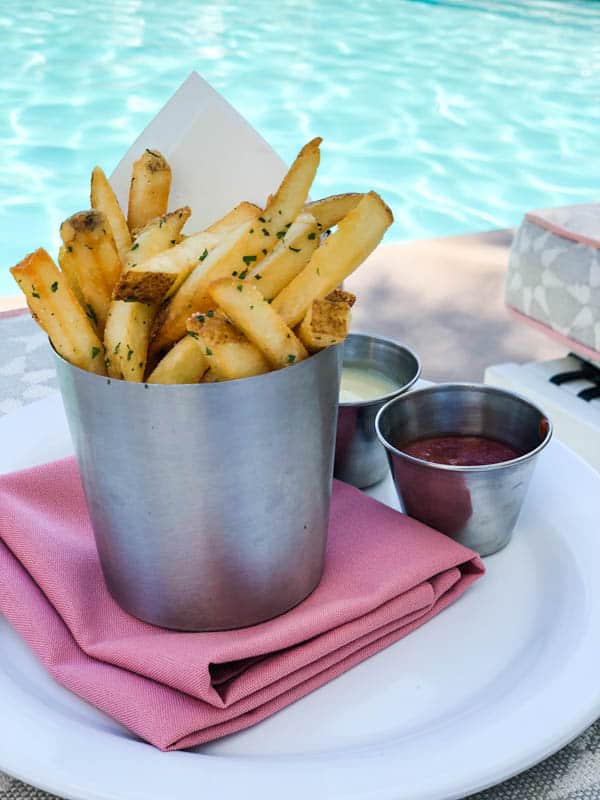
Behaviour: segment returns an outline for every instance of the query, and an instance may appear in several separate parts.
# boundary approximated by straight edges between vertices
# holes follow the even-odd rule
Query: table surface
[[[600,720],[569,745],[550,758],[522,774],[489,790],[472,796],[471,800],[600,800]],[[38,329],[27,313],[0,314],[0,416],[57,391],[56,379],[45,334]],[[56,796],[38,790],[0,773],[0,800],[50,800]]]

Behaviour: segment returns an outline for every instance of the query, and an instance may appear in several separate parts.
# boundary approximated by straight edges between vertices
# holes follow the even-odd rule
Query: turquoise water
[[[3,268],[40,244],[56,250],[58,225],[63,218],[88,205],[89,170],[97,162],[110,171],[129,144],[191,70],[196,69],[235,105],[287,160],[312,135],[324,136],[322,164],[314,194],[377,188],[393,208],[396,220],[387,240],[427,237],[513,225],[527,208],[596,200],[600,193],[599,122],[600,2],[536,0],[525,2],[370,0],[359,2],[256,0],[252,3],[133,0],[8,2],[0,3],[0,231]],[[0,294],[16,293],[9,274],[0,270]]]

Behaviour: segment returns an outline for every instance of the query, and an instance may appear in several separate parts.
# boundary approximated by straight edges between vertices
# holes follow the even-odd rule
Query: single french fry
[[[79,285],[75,267],[75,262],[66,256],[67,250],[63,244],[59,249],[58,260],[60,267],[66,278],[71,289],[83,308],[86,304],[80,285]],[[89,317],[94,321],[94,316],[93,314]]]
[[[350,293],[339,290],[336,290],[325,298],[313,300],[306,315],[297,330],[297,334],[309,352],[316,352],[326,347],[343,342],[349,331],[351,308],[356,298]]]
[[[114,289],[114,299],[143,302],[150,304],[158,303],[164,295],[165,289],[171,283],[158,272],[144,271],[144,265],[167,253],[180,242],[181,230],[192,212],[187,206],[153,220],[138,233],[127,255],[126,269]]]
[[[162,153],[147,148],[141,156],[133,165],[129,195],[127,223],[130,231],[134,233],[143,227],[154,218],[164,215],[167,211],[171,180],[171,168]]]
[[[200,347],[192,336],[184,336],[167,354],[159,363],[147,379],[147,383],[180,384],[198,383],[208,368],[208,362]]]
[[[350,211],[354,209],[363,196],[363,193],[348,193],[344,194],[334,195],[309,203],[304,206],[304,211],[314,216],[316,220],[320,230],[324,231],[338,224]]]
[[[261,350],[271,365],[276,369],[285,367],[303,360],[308,354],[302,343],[265,299],[257,288],[249,283],[238,279],[226,278],[211,284],[209,291],[212,298],[250,342]]]
[[[376,247],[393,221],[392,212],[377,193],[371,192],[363,196],[355,208],[342,219],[337,229],[314,253],[309,263],[273,300],[272,309],[279,313],[286,324],[293,328],[301,322],[314,299],[323,298],[355,270]]]
[[[110,306],[104,336],[104,342],[107,361],[106,365],[109,376],[134,382],[142,382],[146,369],[148,345],[152,323],[158,307],[141,303],[116,300]]]
[[[247,280],[258,287],[265,299],[272,299],[305,267],[320,242],[320,237],[315,218],[311,215],[302,213],[298,216],[285,235],[272,251],[264,260],[249,273]]]
[[[199,311],[211,307],[207,288],[211,283],[229,275],[243,275],[255,267],[264,259],[286,232],[302,209],[319,164],[321,138],[316,138],[303,147],[274,195],[270,197],[264,212],[251,224],[246,226],[226,244],[211,253],[204,264],[199,265],[190,273],[158,320],[155,339],[151,343],[151,352],[157,353],[181,338],[185,330],[186,318],[194,311]]]
[[[187,332],[201,350],[209,365],[210,381],[228,381],[263,374],[270,371],[269,363],[259,349],[254,345],[220,312],[209,310],[205,314],[199,313],[192,315],[187,321]]]
[[[90,198],[92,208],[104,213],[106,217],[117,248],[122,265],[125,266],[129,249],[131,245],[131,235],[126,220],[117,200],[113,190],[105,174],[101,168],[97,166],[92,170]]]
[[[137,263],[133,264],[123,277],[118,288],[117,297],[121,298],[134,297],[143,302],[149,303],[158,302],[174,294],[188,275],[198,264],[203,262],[220,241],[229,236],[242,225],[251,222],[262,210],[256,206],[245,202],[239,205],[204,231],[187,237],[170,251],[161,253],[148,260],[138,259]]]
[[[60,271],[46,251],[40,248],[27,256],[10,270],[17,283],[27,298],[28,304],[34,318],[47,333],[56,351],[66,360],[78,367],[99,374],[105,374],[103,346],[94,329],[71,289],[65,275]]]
[[[86,311],[90,319],[96,324],[99,335],[103,333],[113,288],[121,272],[121,262],[105,215],[101,211],[91,210],[74,214],[62,223],[60,233],[64,246],[61,255],[61,265],[66,274],[74,274],[83,296]]]

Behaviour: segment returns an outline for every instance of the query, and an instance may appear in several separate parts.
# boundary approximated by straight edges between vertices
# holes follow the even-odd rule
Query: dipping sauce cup
[[[355,379],[361,370],[365,373],[365,388],[368,395],[373,388],[373,377],[379,375],[386,380],[382,384],[382,395],[339,402],[337,434],[335,455],[334,476],[361,489],[379,482],[387,475],[388,467],[385,450],[378,441],[375,429],[375,419],[378,411],[389,400],[407,391],[417,380],[421,371],[419,359],[411,350],[391,340],[360,333],[352,333],[346,339],[343,346],[342,386],[344,382],[344,369],[351,369]]]
[[[543,412],[528,400],[511,392],[491,386],[476,384],[440,384],[394,398],[379,411],[376,421],[377,436],[386,450],[398,496],[407,514],[444,533],[483,556],[497,552],[509,542],[525,497],[537,457],[552,438],[552,425]],[[402,448],[421,440],[442,436],[481,437],[507,445],[517,456],[501,462],[466,466],[434,462],[407,454]]]

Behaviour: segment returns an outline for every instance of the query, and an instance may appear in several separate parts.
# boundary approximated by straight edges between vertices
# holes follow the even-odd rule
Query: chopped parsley
[[[194,315],[195,319],[197,319],[200,323],[204,323],[205,321],[205,317],[203,314],[199,313],[198,313]]]
[[[296,356],[293,354],[289,354],[287,357],[287,363],[291,364],[295,362]]]
[[[206,316],[210,318],[212,318],[214,315],[214,311],[210,310],[206,312]]]
[[[51,285],[50,288],[53,293],[55,293],[58,289],[58,285],[59,287],[58,281],[54,281]]]
[[[263,223],[267,222],[265,218],[261,216],[261,217],[258,218],[259,221]]]
[[[256,255],[247,255],[242,257],[243,262],[247,265],[248,267],[251,263],[256,261]]]
[[[119,341],[114,348],[113,352],[114,354],[118,354],[120,349],[121,343],[120,341]]]
[[[39,293],[36,290],[35,284],[34,286],[32,283],[32,297],[39,299],[40,297]]]
[[[236,276],[238,275],[238,271],[237,270],[233,270],[235,271],[232,271],[232,276]]]
[[[266,249],[262,249],[262,251],[263,255],[267,255],[267,251]]]
[[[129,347],[131,346],[127,345],[128,350],[127,355],[127,361],[130,361],[134,352],[134,350]]]
[[[71,253],[72,251],[73,253],[73,247],[71,245],[67,245],[67,251]]]
[[[255,280],[259,280],[263,277],[258,273],[254,276]]]
[[[96,326],[97,322],[97,318],[96,315],[92,306],[88,303],[86,306],[86,315]]]
[[[208,347],[206,347],[205,350],[205,354],[209,356],[211,356],[213,354],[211,349]]]
[[[93,359],[97,357],[97,356],[100,352],[100,348],[96,346],[95,346],[91,348],[91,358]]]
[[[199,339],[199,335],[196,332],[187,330],[187,334],[190,336],[194,339],[197,340]]]
[[[243,271],[239,273],[239,278],[243,280],[244,279],[246,278],[248,270],[246,269],[243,270]]]
[[[208,250],[205,248],[203,252],[199,257],[199,261],[202,262],[208,255]]]
[[[265,236],[269,236],[270,234],[270,233],[266,228],[262,228],[262,232]]]
[[[132,251],[137,249],[139,246],[139,242],[135,242],[130,248]]]
[[[243,286],[240,284],[238,284],[237,287],[236,287],[239,292],[242,292],[243,290]]]
[[[313,240],[316,238],[316,234],[315,232],[311,232],[308,236],[308,240]]]
[[[277,238],[281,239],[285,237],[286,233],[286,231],[278,231],[276,235],[277,237]]]
[[[290,246],[289,245],[289,250],[290,250],[294,252],[300,252],[301,250],[301,248],[297,248]]]
[[[170,239],[170,244],[175,245],[176,243],[176,239],[172,239],[171,241]]]

